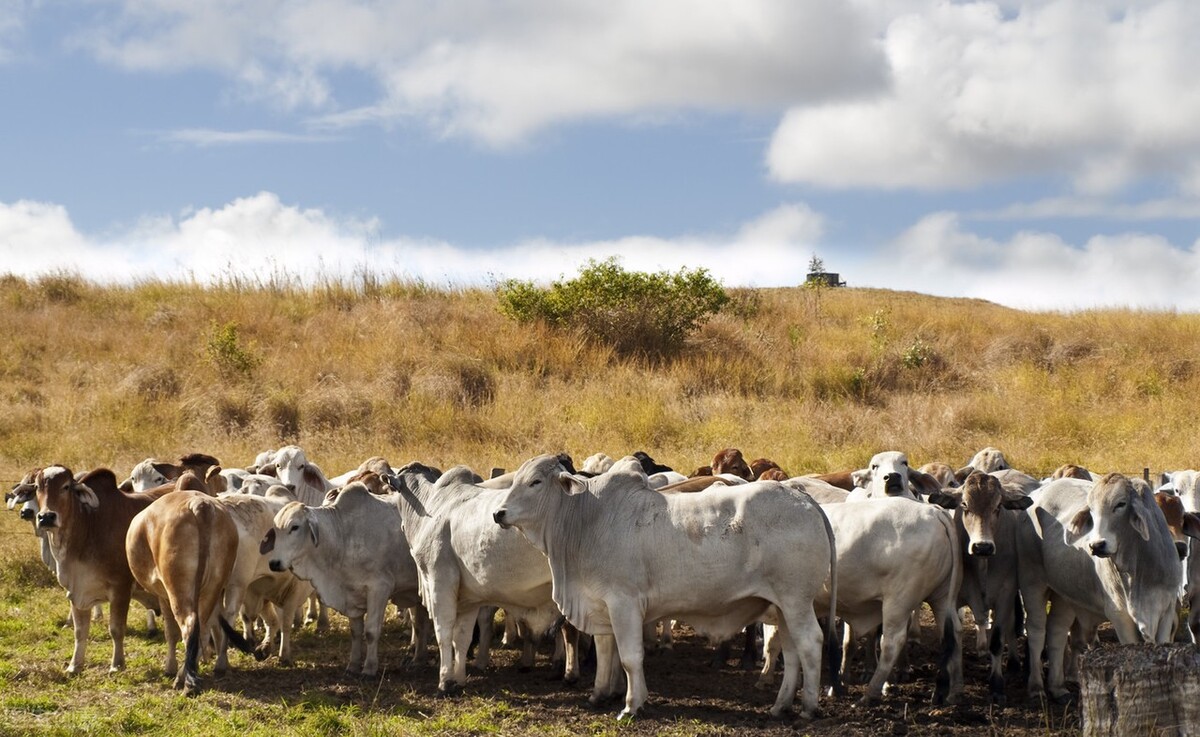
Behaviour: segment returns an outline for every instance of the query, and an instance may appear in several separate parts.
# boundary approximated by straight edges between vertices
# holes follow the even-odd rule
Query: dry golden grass
[[[615,456],[640,449],[684,471],[705,463],[718,448],[733,445],[754,456],[770,456],[794,473],[858,467],[879,449],[905,449],[916,464],[938,459],[959,465],[985,444],[1001,447],[1016,466],[1041,474],[1068,460],[1097,469],[1129,471],[1194,466],[1190,400],[1200,388],[1200,316],[1116,310],[1063,314],[1025,313],[982,302],[876,290],[809,289],[737,290],[732,308],[704,326],[681,357],[652,364],[622,357],[573,335],[512,323],[497,313],[495,298],[486,290],[446,290],[361,277],[354,283],[298,287],[277,276],[259,284],[229,283],[216,287],[152,282],[126,287],[100,287],[64,274],[37,280],[0,278],[0,326],[7,343],[0,357],[0,471],[13,478],[32,465],[111,466],[120,474],[147,455],[168,458],[196,449],[213,453],[229,465],[245,464],[260,450],[296,441],[333,474],[378,453],[392,460],[510,468],[538,452],[566,450],[580,459],[599,450]]]

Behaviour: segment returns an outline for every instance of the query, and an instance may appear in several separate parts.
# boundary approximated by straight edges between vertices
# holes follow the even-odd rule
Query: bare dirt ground
[[[861,707],[855,703],[864,691],[861,684],[848,684],[848,696],[838,701],[822,695],[820,716],[812,721],[770,718],[767,713],[776,693],[754,688],[758,673],[741,670],[733,659],[723,667],[711,666],[713,649],[686,628],[678,629],[674,649],[651,654],[646,657],[646,675],[651,694],[648,704],[633,723],[621,727],[620,734],[638,735],[671,734],[833,735],[855,737],[862,735],[1021,735],[1078,734],[1077,707],[1049,705],[1025,697],[1024,676],[1009,676],[1006,706],[991,706],[986,683],[988,659],[974,652],[974,629],[964,626],[964,698],[958,705],[934,707],[930,704],[936,670],[936,640],[929,620],[921,645],[911,651],[912,679],[895,685],[879,706]],[[297,667],[275,669],[268,680],[259,673],[235,670],[216,687],[252,698],[279,699],[281,694],[304,695],[328,706],[413,711],[435,716],[452,705],[436,695],[436,666],[399,666],[368,684],[343,675],[341,660],[322,666],[306,665],[301,641]],[[528,732],[562,731],[575,734],[594,733],[613,722],[622,704],[615,701],[596,711],[587,706],[593,673],[585,672],[578,686],[567,686],[553,676],[547,656],[542,651],[532,672],[519,672],[516,650],[493,648],[491,669],[486,673],[470,670],[465,694],[492,699],[520,713]],[[383,640],[394,643],[404,635],[388,631]],[[401,657],[393,650],[383,662],[395,664]]]

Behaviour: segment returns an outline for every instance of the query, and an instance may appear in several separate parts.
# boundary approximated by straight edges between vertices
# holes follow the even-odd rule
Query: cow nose
[[[269,563],[269,567],[271,571],[279,573],[286,571],[281,561],[276,559],[272,559]]]
[[[35,519],[36,513],[33,509],[27,508],[22,508],[19,513],[20,519],[25,521],[29,521]]]
[[[52,527],[55,525],[57,516],[55,512],[43,512],[37,514],[37,525],[40,527]]]
[[[1092,555],[1099,557],[1108,557],[1110,554],[1106,540],[1099,540],[1091,543],[1090,547]]]
[[[1178,554],[1181,560],[1186,558],[1188,554],[1188,543],[1180,541],[1176,541],[1175,545]]]
[[[504,525],[504,519],[506,515],[506,509],[498,509],[493,514],[493,519],[497,524]]]
[[[994,554],[995,550],[995,545],[991,542],[976,542],[971,545],[971,554],[978,556],[990,556]]]

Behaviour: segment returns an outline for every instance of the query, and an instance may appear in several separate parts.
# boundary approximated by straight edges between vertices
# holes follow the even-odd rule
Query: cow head
[[[1137,544],[1138,537],[1142,542],[1150,541],[1154,529],[1166,527],[1162,513],[1154,502],[1148,485],[1140,480],[1132,480],[1118,473],[1110,473],[1094,483],[1087,496],[1087,506],[1076,514],[1064,530],[1065,543],[1083,546],[1094,556],[1105,558],[1120,554],[1124,546]]]
[[[766,472],[772,470],[778,470],[782,473],[780,466],[772,460],[764,458],[759,458],[750,462],[749,466],[754,479],[761,479]],[[787,478],[786,473],[783,473],[784,478]]]
[[[499,506],[493,514],[494,521],[505,529],[516,527],[523,530],[539,526],[546,516],[549,508],[559,496],[583,493],[587,488],[587,482],[567,472],[554,455],[542,455],[526,461],[515,473],[512,485]],[[619,461],[610,473],[619,473],[623,461]]]
[[[320,537],[318,523],[313,517],[309,509],[299,502],[289,502],[275,515],[272,529],[268,531],[260,544],[260,554],[270,555],[269,567],[272,571],[279,572],[291,570],[313,550],[319,545]]]
[[[614,459],[603,453],[596,453],[586,459],[580,469],[583,472],[598,475],[609,471],[614,463]]]
[[[993,447],[988,447],[977,452],[968,465],[975,470],[985,473],[989,473],[1010,468],[1010,466],[1001,451]]]
[[[657,462],[650,455],[643,451],[636,451],[631,455],[637,459],[642,466],[644,473],[648,476],[657,473],[668,472],[674,470],[670,467]]]
[[[964,528],[968,537],[968,554],[978,556],[990,556],[996,552],[995,537],[995,527],[999,516],[1007,510],[1023,510],[1032,505],[1033,499],[1014,489],[1007,488],[993,475],[976,472],[969,475],[960,490],[930,494],[929,501],[944,507],[959,510]]]
[[[757,480],[763,480],[786,481],[789,477],[781,468],[776,467],[766,469],[758,476]]]
[[[1072,478],[1082,480],[1090,481],[1094,480],[1092,475],[1086,468],[1073,464],[1064,464],[1055,470],[1050,476],[1051,480],[1056,480],[1062,478]]]
[[[1166,491],[1154,492],[1154,499],[1163,515],[1180,559],[1186,558],[1188,554],[1188,538],[1200,538],[1200,518],[1195,514],[1186,511],[1182,500],[1174,494]]]
[[[750,481],[754,479],[754,475],[749,465],[745,460],[741,451],[735,448],[725,448],[716,454],[711,465],[713,475],[729,474]]]
[[[37,508],[36,493],[37,489],[36,478],[42,469],[36,468],[26,474],[20,481],[13,485],[12,490],[5,495],[6,506],[9,510],[20,507],[19,516],[23,521],[32,521],[36,518]]]
[[[886,451],[873,456],[867,468],[852,472],[852,479],[855,486],[866,490],[866,498],[881,498],[887,496],[904,496],[912,499],[916,498],[909,486],[909,469],[907,456],[903,453],[894,451]]]
[[[962,479],[957,478],[955,470],[947,464],[939,462],[933,462],[924,465],[918,470],[934,478],[941,488],[954,488],[960,486],[965,477]]]
[[[36,519],[36,525],[39,529],[54,530],[68,526],[75,515],[82,513],[86,510],[99,508],[100,502],[98,496],[88,485],[77,481],[70,470],[62,466],[51,466],[40,471],[35,479],[38,508]]]
[[[132,493],[139,493],[160,486],[168,484],[179,476],[179,467],[173,464],[163,462],[148,458],[135,465],[131,471],[130,476],[121,483],[119,488],[124,491]]]

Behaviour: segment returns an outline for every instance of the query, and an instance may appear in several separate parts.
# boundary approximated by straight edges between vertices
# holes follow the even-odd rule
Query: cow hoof
[[[1071,703],[1075,700],[1075,696],[1070,692],[1063,692],[1065,693],[1051,695],[1051,700],[1057,705],[1063,706]]]
[[[221,678],[227,676],[229,672],[228,667],[221,667],[219,668],[214,668],[213,672],[213,676],[217,678]]]
[[[562,677],[563,683],[567,685],[572,686],[576,685],[579,681],[579,677],[578,673],[573,675],[565,675]]]
[[[778,720],[782,720],[791,716],[791,707],[783,707],[777,708],[773,707],[768,711],[770,719]]]
[[[438,687],[438,696],[443,697],[451,697],[459,695],[462,691],[462,686],[455,681],[448,681]]]
[[[262,648],[261,647],[254,650],[254,657],[257,662],[263,661],[270,657],[271,651],[270,649]],[[281,664],[283,661],[281,658]]]
[[[626,708],[617,714],[617,720],[620,722],[632,722],[635,718],[637,712]]]
[[[868,694],[862,697],[856,702],[856,706],[865,708],[879,705],[881,702],[881,697]]]
[[[759,678],[754,685],[754,688],[758,690],[770,690],[774,688],[773,679],[767,679]]]

